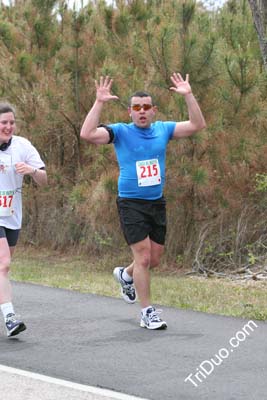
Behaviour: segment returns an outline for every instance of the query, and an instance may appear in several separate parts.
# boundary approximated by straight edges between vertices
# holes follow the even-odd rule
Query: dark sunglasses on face
[[[142,105],[138,104],[133,104],[135,105],[131,105],[131,108],[135,111],[139,111],[143,108],[144,111],[150,110],[153,106],[152,104],[144,104]]]

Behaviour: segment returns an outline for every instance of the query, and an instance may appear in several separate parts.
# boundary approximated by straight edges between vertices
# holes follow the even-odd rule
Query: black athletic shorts
[[[164,245],[166,233],[166,202],[164,197],[155,200],[132,199],[117,197],[117,204],[122,230],[127,243],[129,245],[136,243],[143,240],[147,237],[159,244]]]
[[[15,230],[0,226],[0,238],[1,238],[5,237],[7,240],[9,246],[11,247],[16,246],[18,239],[20,231],[20,229]]]

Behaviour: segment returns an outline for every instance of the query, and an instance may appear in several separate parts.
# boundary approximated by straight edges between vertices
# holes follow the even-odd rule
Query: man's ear
[[[131,107],[128,107],[128,113],[131,118]]]
[[[157,106],[153,106],[153,110],[155,114],[158,112],[158,107]]]

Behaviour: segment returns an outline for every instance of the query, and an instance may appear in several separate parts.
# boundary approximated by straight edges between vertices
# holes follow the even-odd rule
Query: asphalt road
[[[13,282],[15,309],[23,318],[29,329],[16,337],[8,339],[5,335],[4,323],[0,321],[0,365],[7,366],[83,385],[106,389],[151,400],[207,400],[258,400],[266,398],[267,383],[266,385],[267,324],[256,320],[251,321],[163,307],[163,316],[168,323],[168,329],[164,331],[149,331],[139,327],[139,304],[127,305],[123,300],[34,285]],[[0,371],[1,387],[6,383],[6,394],[14,384],[10,383],[14,377]],[[29,396],[22,395],[19,400],[29,400]],[[50,397],[57,400],[60,396]],[[40,389],[43,395],[45,391]]]

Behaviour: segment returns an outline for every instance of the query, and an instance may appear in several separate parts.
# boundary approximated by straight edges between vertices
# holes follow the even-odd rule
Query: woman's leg
[[[12,293],[11,292],[11,285],[9,279],[9,274],[11,259],[11,252],[13,253],[14,251],[14,247],[10,248],[9,246],[6,238],[0,238],[0,304],[11,302]]]

